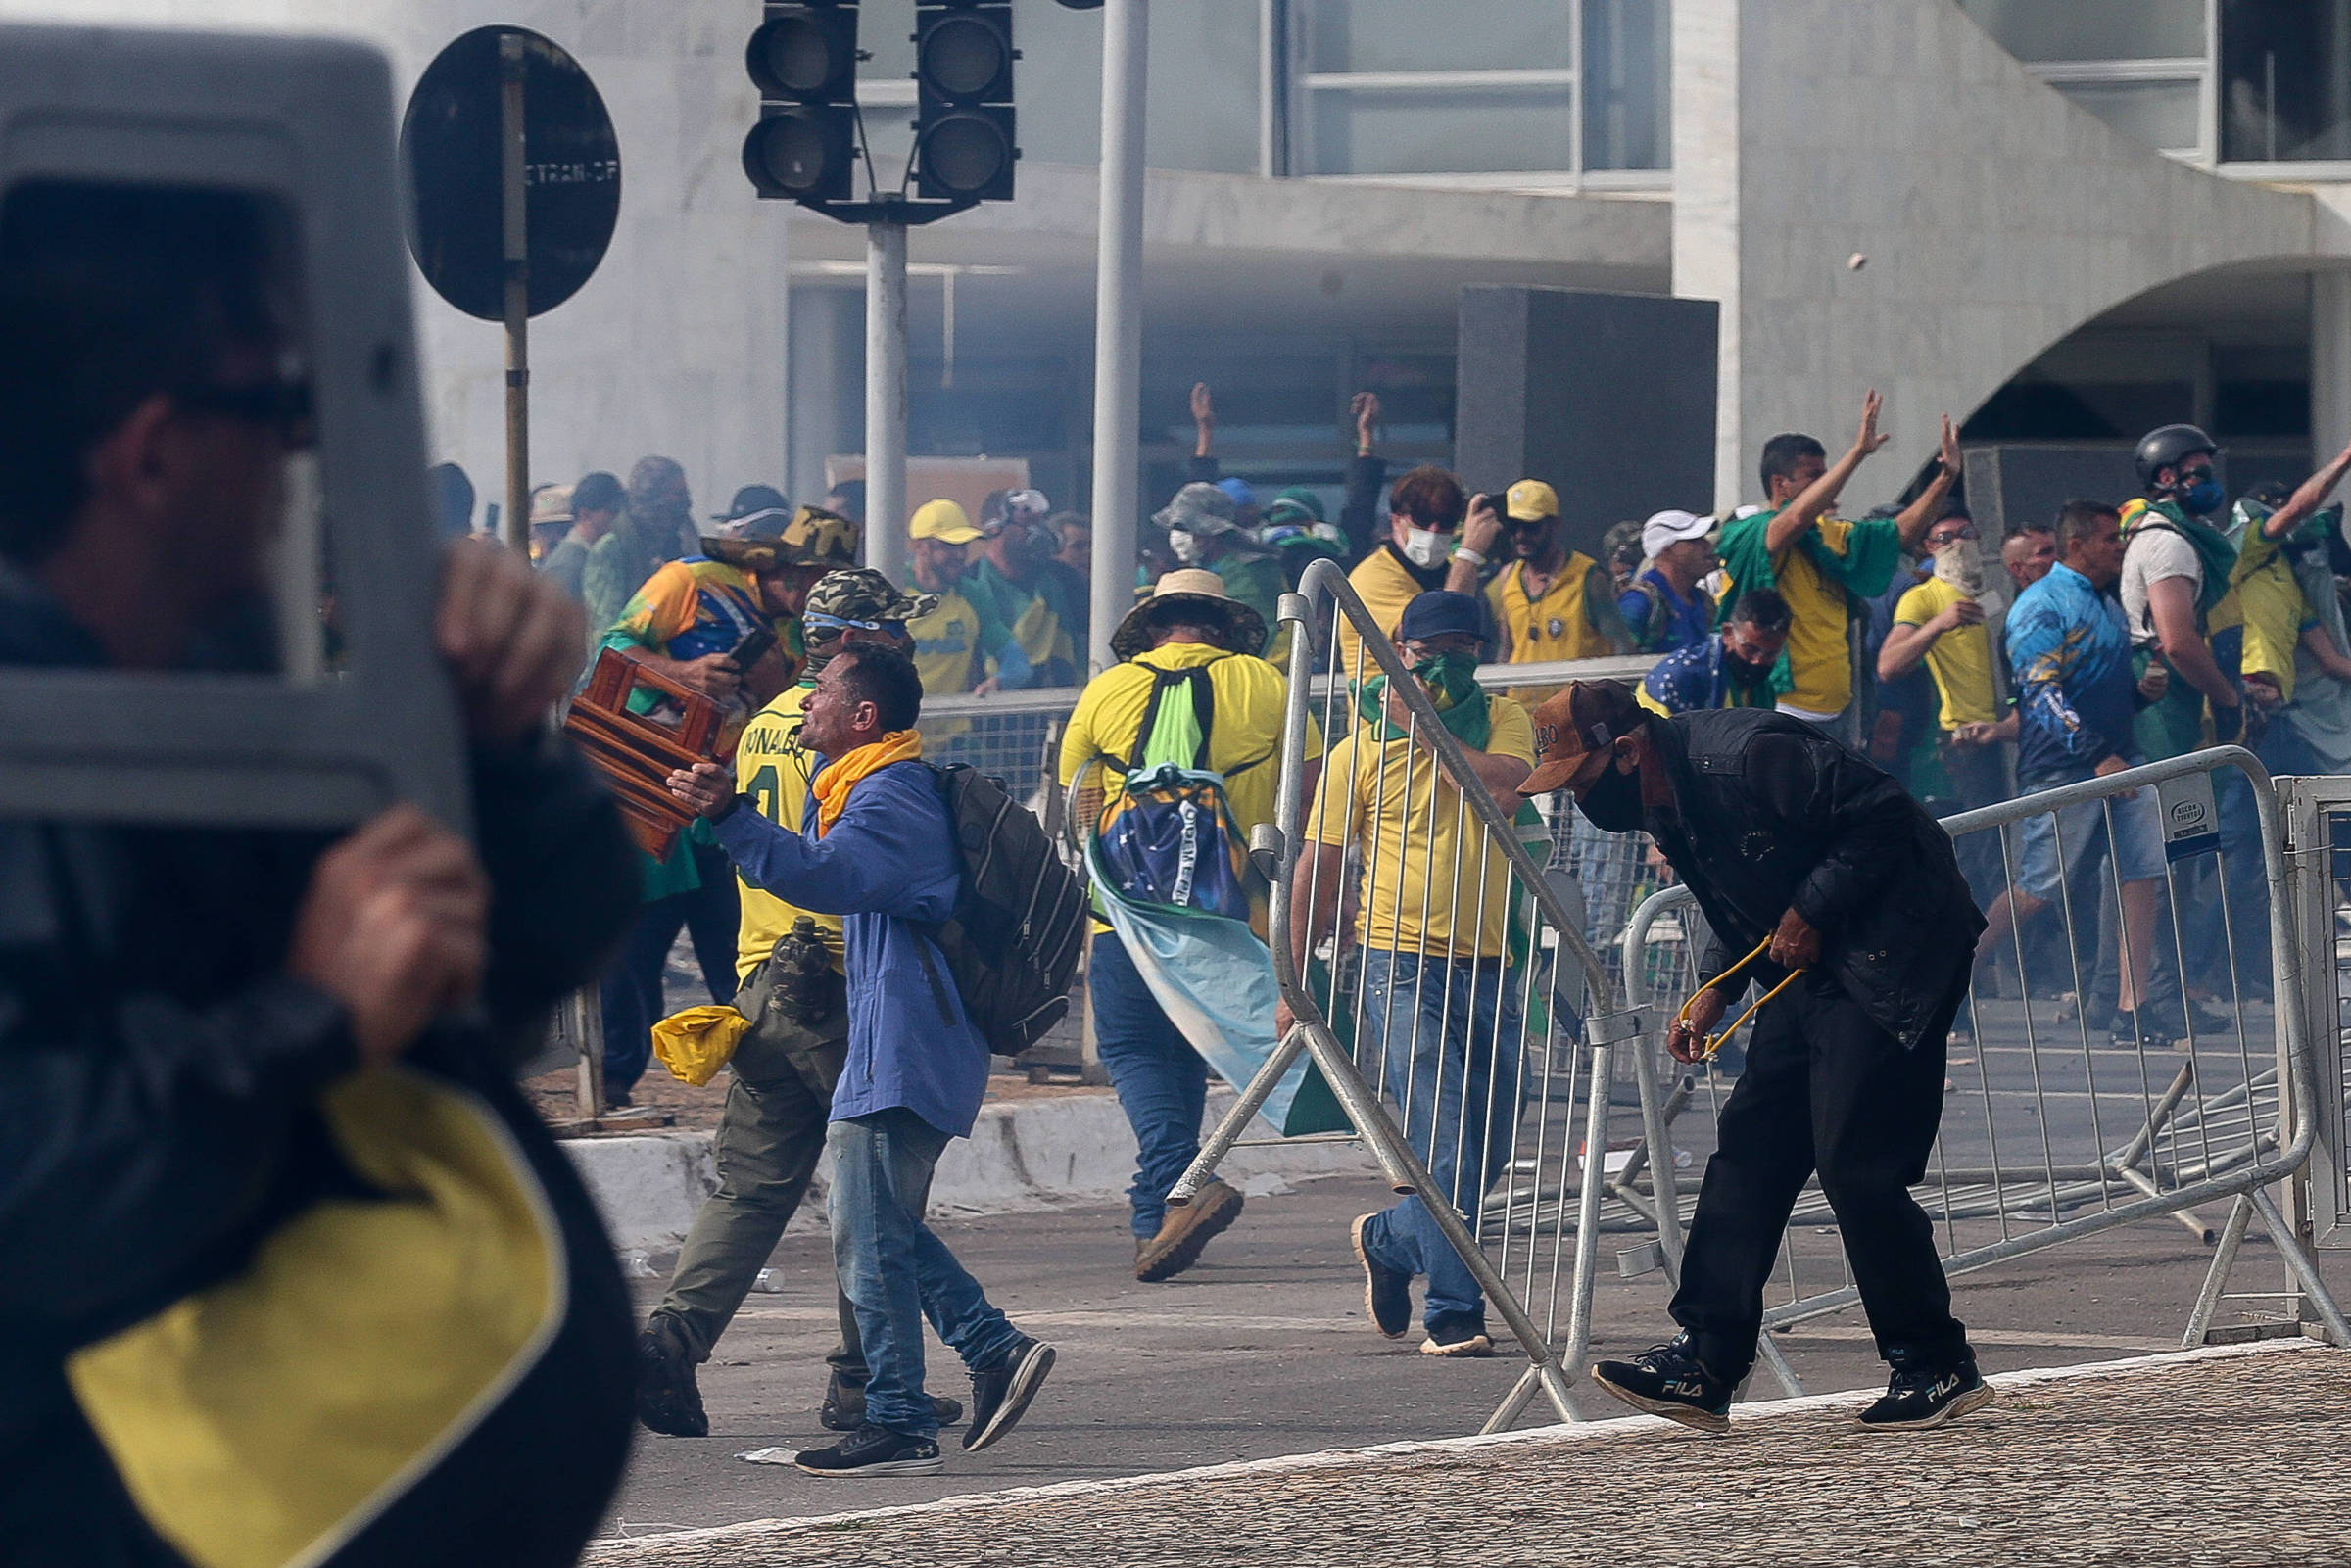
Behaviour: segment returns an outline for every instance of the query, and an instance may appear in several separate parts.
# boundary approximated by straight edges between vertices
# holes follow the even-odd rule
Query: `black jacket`
[[[0,1537],[27,1562],[178,1563],[144,1525],[68,1393],[62,1366],[69,1354],[240,1271],[264,1237],[311,1205],[360,1187],[325,1135],[315,1100],[357,1058],[340,1006],[282,972],[292,925],[326,834],[0,821]],[[494,1412],[333,1561],[421,1561],[463,1541],[482,1562],[570,1562],[594,1528],[625,1459],[629,1429],[630,1310],[606,1236],[578,1177],[511,1081],[511,1069],[558,997],[594,976],[634,915],[635,864],[611,800],[563,744],[549,736],[516,751],[475,754],[471,774],[482,859],[492,883],[490,965],[479,1018],[434,1026],[408,1061],[487,1100],[538,1176],[562,1234],[569,1274],[569,1309],[548,1350]],[[16,580],[0,620],[0,663],[96,664],[86,637]]]
[[[1860,755],[1802,721],[1759,709],[1696,711],[1650,723],[1650,735],[1674,786],[1674,806],[1646,810],[1645,825],[1695,897],[1715,934],[1717,951],[1701,955],[1702,978],[1710,978],[1767,937],[1791,906],[1822,934],[1822,963],[1870,1017],[1910,1049],[1965,972],[1985,924],[1958,870],[1948,835],[1895,780]],[[1752,979],[1778,980],[1785,973],[1760,958],[1727,988],[1738,996]]]

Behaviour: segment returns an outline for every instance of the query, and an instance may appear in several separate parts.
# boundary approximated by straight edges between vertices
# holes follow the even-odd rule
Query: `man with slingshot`
[[[1716,1024],[1752,984],[1761,988],[1747,1069],[1723,1108],[1670,1310],[1682,1333],[1630,1360],[1596,1363],[1593,1381],[1629,1404],[1712,1434],[1727,1431],[1729,1402],[1754,1361],[1764,1290],[1795,1200],[1815,1169],[1835,1213],[1879,1352],[1894,1369],[1887,1394],[1855,1417],[1869,1431],[1933,1428],[1992,1402],[1961,1325],[1953,1316],[1929,1219],[1907,1189],[1922,1178],[1941,1117],[1946,1040],[1983,925],[1947,835],[1892,778],[1815,727],[1763,710],[1738,709],[1653,716],[1614,683],[1575,683],[1536,711],[1537,768],[1520,788],[1531,797],[1566,787],[1590,823],[1606,832],[1647,832],[1693,893],[1714,936],[1699,967],[1709,978],[1669,1027],[1667,1047],[1679,1062],[1699,1062],[1717,1045]]]

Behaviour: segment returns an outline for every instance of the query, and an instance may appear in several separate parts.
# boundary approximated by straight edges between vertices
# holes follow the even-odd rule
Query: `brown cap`
[[[1647,721],[1649,715],[1639,706],[1629,689],[1619,683],[1604,682],[1575,682],[1538,705],[1533,714],[1537,765],[1518,791],[1528,797],[1550,793],[1566,786],[1600,754]]]

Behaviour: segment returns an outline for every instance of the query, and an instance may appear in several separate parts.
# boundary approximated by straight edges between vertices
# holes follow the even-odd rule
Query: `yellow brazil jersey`
[[[1412,599],[1425,590],[1391,549],[1378,546],[1349,573],[1348,581],[1368,611],[1374,624],[1392,635]],[[1360,642],[1353,623],[1341,617],[1334,632],[1338,654],[1337,675],[1346,681],[1360,679],[1357,664]],[[1380,673],[1376,664],[1367,657],[1360,673],[1361,679],[1368,679]]]
[[[1992,679],[1989,632],[1983,624],[1956,627],[1938,638],[1924,657],[1940,697],[1940,726],[1949,732],[1965,724],[1993,722],[1998,714]],[[1965,596],[1955,586],[1939,578],[1931,578],[1907,591],[1895,605],[1895,625],[1921,627]]]
[[[1406,739],[1375,740],[1361,727],[1330,750],[1305,826],[1308,836],[1319,844],[1359,847],[1364,862],[1357,930],[1364,947],[1456,958],[1502,956],[1506,951],[1511,873],[1505,853],[1465,805],[1427,748]],[[1534,730],[1526,710],[1505,696],[1490,699],[1491,730],[1487,752],[1534,762]]]
[[[794,737],[811,685],[790,687],[749,721],[737,747],[735,763],[738,789],[765,817],[792,832],[801,831],[813,762]],[[812,918],[831,951],[835,969],[843,973],[841,917],[800,909],[744,880],[738,876],[741,904],[738,961],[738,981],[746,979],[802,914]]]
[[[1141,739],[1140,730],[1158,672],[1209,666],[1214,711],[1207,765],[1224,777],[1226,799],[1236,825],[1245,836],[1276,817],[1280,738],[1287,692],[1286,679],[1268,661],[1197,643],[1169,643],[1109,668],[1087,685],[1074,709],[1062,742],[1058,777],[1064,790],[1098,757],[1111,772],[1133,760]],[[1310,714],[1306,741],[1309,756],[1320,753],[1320,734]]]
[[[1851,702],[1853,687],[1846,594],[1841,584],[1824,576],[1801,547],[1791,547],[1772,557],[1778,590],[1789,605],[1793,616],[1786,651],[1794,684],[1781,700],[1814,714],[1838,715]],[[1834,555],[1847,554],[1853,525],[1850,521],[1823,518],[1815,524],[1821,541]]]
[[[1529,595],[1525,584],[1526,563],[1513,561],[1485,588],[1489,607],[1508,640],[1507,663],[1518,664],[1604,657],[1617,651],[1608,637],[1593,625],[1592,605],[1587,603],[1590,575],[1597,567],[1591,557],[1571,551],[1538,599]],[[1508,694],[1520,703],[1538,702],[1558,688],[1512,688]]]
[[[2265,675],[2277,683],[2283,697],[2290,700],[2295,690],[2295,651],[2304,627],[2314,621],[2299,583],[2277,542],[2267,538],[2256,528],[2247,528],[2232,574],[2231,594],[2213,611],[2209,622],[2215,632],[2233,622],[2242,622],[2240,672],[2245,675]]]
[[[977,609],[959,593],[951,589],[938,595],[938,604],[930,614],[908,622],[906,629],[915,641],[913,657],[926,695],[954,695],[968,692],[975,683],[979,620]]]

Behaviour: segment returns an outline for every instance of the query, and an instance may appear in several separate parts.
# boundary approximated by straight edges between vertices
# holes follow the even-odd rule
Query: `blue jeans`
[[[867,1421],[909,1436],[936,1437],[938,1425],[924,1384],[924,1318],[973,1371],[999,1362],[1022,1337],[922,1218],[921,1199],[949,1137],[905,1109],[891,1109],[831,1123],[827,1142],[834,1161],[829,1212],[838,1279],[852,1307],[869,1370],[866,1385]]]
[[[1475,1231],[1484,1194],[1510,1156],[1520,1107],[1522,1040],[1517,985],[1523,978],[1494,959],[1480,963],[1370,948],[1364,955],[1365,1023],[1358,1046],[1358,1061],[1386,1095],[1404,1105],[1406,1139],[1428,1166],[1437,1188]],[[1445,1239],[1420,1195],[1413,1195],[1373,1217],[1364,1230],[1365,1250],[1381,1265],[1427,1278],[1423,1319],[1431,1328],[1448,1319],[1483,1319],[1483,1296],[1468,1269]]]
[[[739,894],[732,865],[714,845],[694,847],[700,887],[643,904],[617,957],[600,984],[606,1098],[628,1095],[651,1060],[650,1026],[667,1015],[663,982],[668,956],[681,929],[688,930],[701,974],[715,1003],[726,1004],[737,994],[735,962],[740,922]]]
[[[1157,1003],[1116,932],[1100,932],[1093,938],[1088,971],[1098,1052],[1137,1140],[1137,1175],[1129,1191],[1132,1233],[1145,1240],[1156,1235],[1164,1222],[1167,1194],[1197,1156],[1210,1069]]]

